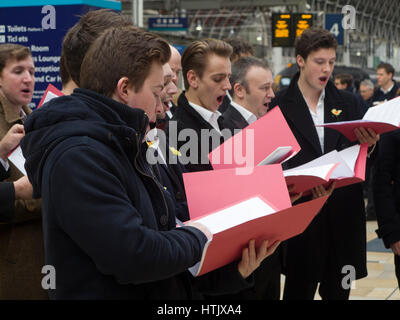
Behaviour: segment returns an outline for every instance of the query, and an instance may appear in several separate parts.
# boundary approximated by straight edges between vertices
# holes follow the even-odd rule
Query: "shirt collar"
[[[389,89],[385,91],[381,86],[380,90],[385,94],[386,94],[392,90],[394,86],[394,82],[393,84]]]
[[[190,106],[191,106],[201,115],[203,119],[209,123],[211,119],[215,118],[216,121],[221,115],[222,114],[218,111],[213,112],[205,108],[191,102],[189,102]]]
[[[231,104],[242,116],[248,123],[249,125],[257,120],[257,117],[251,112],[242,106],[232,100],[231,103]]]

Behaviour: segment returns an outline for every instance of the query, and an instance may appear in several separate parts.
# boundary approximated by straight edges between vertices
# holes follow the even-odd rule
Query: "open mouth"
[[[31,93],[31,90],[27,89],[24,89],[20,91],[22,91],[22,92],[27,94]]]
[[[222,95],[222,96],[217,97],[217,100],[218,104],[222,104],[223,100],[225,96],[226,95]]]
[[[169,111],[170,110],[170,106],[169,101],[164,101],[163,104],[165,111]]]
[[[319,80],[322,82],[326,82],[328,79],[328,77],[319,77]]]

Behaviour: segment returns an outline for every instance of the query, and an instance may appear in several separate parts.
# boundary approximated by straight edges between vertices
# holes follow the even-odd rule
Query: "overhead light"
[[[202,31],[202,27],[200,19],[199,21],[198,19],[197,24],[195,28],[195,30],[199,32]]]

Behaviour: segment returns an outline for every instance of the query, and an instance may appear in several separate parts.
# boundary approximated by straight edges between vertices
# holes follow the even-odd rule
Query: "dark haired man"
[[[372,100],[372,106],[375,106],[385,101],[390,100],[396,97],[396,93],[399,88],[397,84],[393,79],[395,71],[392,65],[388,63],[381,62],[377,67],[377,83],[379,88],[375,91]]]
[[[345,283],[344,278],[348,272],[352,272],[352,281],[366,276],[366,246],[365,213],[361,183],[333,191],[321,187],[313,197],[331,193],[329,200],[304,233],[287,241],[287,251],[284,268],[286,276],[284,299],[313,299],[318,283],[320,283],[319,292],[323,299],[348,299],[350,292],[350,285]],[[337,42],[328,30],[311,28],[304,31],[296,43],[296,60],[300,70],[293,78],[289,87],[277,94],[271,105],[280,107],[301,148],[298,154],[287,162],[286,166],[290,168],[303,164],[335,149],[340,151],[352,144],[337,131],[315,127],[315,125],[328,122],[353,120],[362,118],[356,98],[348,92],[337,90],[330,79],[335,63]],[[367,143],[371,146],[375,144],[379,137],[372,130],[360,128],[354,131],[360,143]],[[333,109],[340,111],[339,115],[333,113]],[[308,197],[304,197],[299,201],[306,201]]]

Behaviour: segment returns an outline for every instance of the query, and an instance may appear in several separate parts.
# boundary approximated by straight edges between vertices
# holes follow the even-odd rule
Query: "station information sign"
[[[313,14],[307,13],[272,13],[272,47],[294,47],[295,39],[301,35],[305,30],[313,25]]]
[[[0,44],[7,43],[13,43],[23,45],[30,48],[35,66],[35,87],[32,102],[29,106],[34,110],[39,103],[49,83],[61,90],[61,79],[59,73],[59,64],[62,45],[62,41],[67,31],[78,21],[79,17],[90,10],[102,8],[107,8],[119,11],[121,6],[120,2],[104,0],[27,0],[13,1],[0,1]]]

